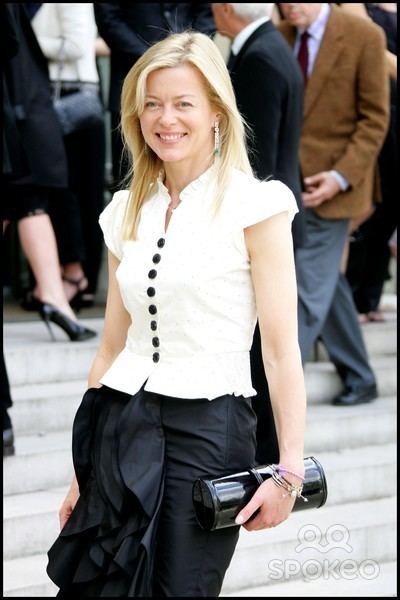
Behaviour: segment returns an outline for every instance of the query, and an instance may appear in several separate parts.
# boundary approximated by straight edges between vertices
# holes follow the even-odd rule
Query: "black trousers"
[[[355,231],[351,237],[346,275],[352,290],[355,303],[359,313],[366,313],[378,310],[385,282],[391,277],[389,271],[390,253],[388,242],[398,224],[398,205],[399,189],[398,164],[397,107],[395,86],[391,85],[392,93],[390,115],[390,126],[378,159],[381,184],[382,202],[376,206],[374,213]]]
[[[165,444],[165,458],[166,478],[157,537],[154,578],[154,594],[161,596],[218,596],[239,536],[239,526],[205,533],[198,525],[193,515],[192,494],[193,482],[199,477],[215,476],[217,471],[222,475],[242,470],[254,463],[255,439],[255,419],[251,406],[251,399],[227,395],[211,401],[205,400],[186,401],[188,406],[182,406],[182,400],[167,398],[161,399],[161,419]]]
[[[141,390],[133,396],[104,387],[86,392],[74,421],[73,444],[74,466],[80,488],[80,498],[69,520],[49,552],[48,574],[60,588],[59,597],[71,597],[71,593],[83,597],[191,597],[218,596],[239,537],[239,526],[209,532],[202,530],[196,521],[192,500],[192,485],[198,477],[218,477],[254,466],[256,418],[249,398],[224,395],[213,400],[173,398]]]

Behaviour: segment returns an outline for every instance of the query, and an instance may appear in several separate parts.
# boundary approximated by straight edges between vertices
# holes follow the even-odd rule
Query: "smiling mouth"
[[[188,134],[184,133],[174,134],[164,134],[156,133],[156,135],[161,141],[166,142],[174,142],[178,141]]]

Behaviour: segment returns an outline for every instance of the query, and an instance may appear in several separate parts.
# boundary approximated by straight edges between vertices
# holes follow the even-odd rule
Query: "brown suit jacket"
[[[304,118],[300,146],[300,159],[303,178],[324,171],[335,169],[349,181],[351,187],[345,192],[341,192],[314,209],[322,218],[332,219],[357,217],[365,214],[372,205],[377,156],[384,140],[388,125],[389,115],[388,75],[385,59],[385,40],[383,32],[377,25],[333,6],[311,76],[306,87],[304,102]],[[279,29],[290,45],[295,46],[296,28],[282,20]]]

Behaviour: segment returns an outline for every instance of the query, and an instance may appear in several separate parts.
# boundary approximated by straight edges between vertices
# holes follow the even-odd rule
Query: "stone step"
[[[70,429],[76,412],[87,386],[87,381],[76,381],[42,384],[34,384],[19,386],[11,386],[11,392],[13,403],[10,413],[15,433],[36,433]]]
[[[4,323],[4,342],[6,363],[11,386],[17,386],[26,384],[45,383],[52,383],[62,381],[86,380],[99,343],[99,337],[84,342],[74,343],[68,342],[64,333],[58,327],[56,332],[57,342],[51,342],[43,323],[37,321],[20,323]],[[397,350],[396,343],[396,320],[394,312],[387,312],[388,321],[384,323],[376,323],[368,324],[362,328],[363,333],[373,364],[376,357],[383,355],[395,355]],[[81,322],[101,333],[103,325],[103,319],[86,319]],[[326,360],[326,354],[319,343],[318,348],[319,360]],[[336,387],[340,380],[336,377]],[[308,363],[309,370],[313,365]]]
[[[304,370],[308,405],[328,402],[343,390],[343,384],[336,371],[335,367],[330,362],[308,362]],[[376,377],[379,395],[386,396],[396,394],[397,390],[397,362],[395,354],[390,356],[376,356],[371,358],[370,363]]]
[[[54,328],[57,341],[52,343],[42,322],[25,322],[23,323],[5,323],[4,328],[4,344],[5,358],[8,375],[11,386],[68,381],[85,380],[95,356],[99,341],[99,337],[82,342],[68,342],[63,331],[58,328]],[[103,322],[102,318],[82,320],[82,324],[101,333]]]
[[[48,577],[46,572],[47,560],[47,554],[39,554],[10,560],[4,562],[4,577],[3,581],[4,591],[4,597],[55,597],[57,593],[58,589]]]
[[[16,455],[5,460],[3,466],[4,480],[3,493],[7,496],[14,494],[23,494],[29,492],[42,491],[71,483],[74,473],[71,450],[71,433],[63,432],[62,436],[55,434],[54,438],[50,435],[37,436],[37,440],[32,438],[32,450],[25,454],[20,450],[21,446],[16,441]],[[58,446],[67,446],[62,449]]]
[[[338,451],[348,448],[357,448],[361,446],[386,444],[396,441],[396,420],[397,396],[379,398],[370,404],[363,404],[350,407],[340,407],[329,405],[314,406],[307,411],[307,422],[305,436],[305,449],[308,453],[317,452]]]
[[[323,571],[316,571],[314,576],[300,580],[286,580],[282,578],[282,582],[269,585],[236,590],[232,593],[224,593],[224,587],[221,592],[220,597],[269,597],[273,598],[282,597],[303,597],[307,598],[314,597],[342,597],[346,598],[359,597],[397,597],[397,561],[379,563],[379,571],[377,575],[371,578],[369,573],[361,568],[356,575],[347,576],[344,569],[338,576],[337,572],[325,575]],[[375,573],[371,570],[371,575]]]
[[[382,498],[383,499],[327,506],[311,511],[304,510],[291,514],[288,520],[282,523],[276,528],[252,532],[248,532],[242,528],[238,546],[225,577],[223,593],[236,595],[237,590],[251,587],[268,586],[279,581],[288,573],[293,573],[292,580],[301,576],[303,572],[314,574],[325,573],[328,566],[336,573],[340,565],[347,561],[343,568],[358,573],[365,571],[371,575],[377,574],[381,563],[394,561],[396,557],[396,497]]]
[[[315,457],[322,465],[326,476],[328,491],[326,506],[369,500],[376,498],[390,497],[396,494],[396,470],[397,464],[396,443],[382,445],[366,446],[349,449],[344,449],[334,452],[319,452]]]
[[[378,576],[371,578],[363,570],[355,577],[344,577],[331,574],[327,577],[321,573],[320,577],[292,581],[290,579],[264,586],[236,590],[232,593],[224,593],[225,585],[221,591],[220,597],[321,597],[395,597],[397,588],[397,563],[393,561],[380,563]],[[42,554],[4,562],[4,597],[55,597],[58,589],[48,577],[45,571],[47,563],[47,554]]]
[[[397,316],[396,312],[391,311],[384,314],[385,322],[369,322],[360,326],[364,339],[369,357],[383,355],[396,354],[397,350]],[[324,346],[321,342],[318,342],[316,349],[316,359],[319,361],[327,361],[329,358]]]
[[[385,313],[397,313],[397,272],[397,258],[393,257],[389,266],[389,270],[392,276],[392,282],[394,285],[389,285],[388,287],[388,282],[385,283],[384,290],[379,306],[379,310]]]
[[[396,432],[396,397],[378,398],[373,403],[351,407],[338,407],[330,405],[321,405],[311,406],[308,410],[305,437],[305,449],[307,455],[314,454],[317,459],[319,454],[326,452],[336,452],[349,448],[356,449],[361,446],[388,444],[395,442]],[[15,442],[16,454],[3,460],[4,494],[8,495],[43,490],[69,484],[73,474],[71,451],[71,427],[64,431],[41,431],[27,435],[16,435]]]
[[[53,431],[67,429],[71,427],[76,410],[87,387],[87,382],[84,378],[70,381],[61,381],[57,383],[35,383],[11,386],[11,393],[14,403],[9,413],[16,433]],[[342,384],[333,365],[326,362],[307,363],[305,370],[305,377],[308,406],[320,405],[329,403],[332,398],[342,390]],[[377,379],[380,396],[390,396],[396,394],[397,387],[396,362],[394,355],[384,357],[375,357],[372,362]]]
[[[396,457],[394,443],[380,446],[371,446],[331,453],[313,453],[323,466],[326,474],[328,489],[328,500],[326,506],[389,497],[396,493],[395,479],[396,475]],[[38,553],[48,548],[54,533],[54,525],[57,521],[57,512],[68,488],[68,485],[63,487],[46,489],[41,491],[9,495],[4,498],[4,526],[5,538],[4,551],[8,558]],[[61,470],[57,454],[52,452],[56,456],[55,460],[49,458],[42,469],[47,472],[49,463],[56,477],[57,471],[55,465]],[[70,463],[65,471],[69,471],[68,484],[72,481],[72,467]],[[28,469],[24,477],[30,477]]]
[[[351,503],[335,506],[326,505],[321,509],[292,513],[288,519],[272,530],[249,532],[242,528],[237,548],[225,578],[221,596],[265,596],[280,596],[349,596],[350,589],[367,590],[365,579],[370,576],[369,583],[374,582],[374,589],[378,592],[377,581],[382,574],[385,578],[386,590],[393,590],[392,567],[385,568],[386,563],[394,564],[396,553],[396,499],[391,497],[377,500]],[[4,565],[4,595],[17,597],[54,596],[57,589],[47,576],[45,569],[47,564],[46,547],[32,556],[6,557]],[[304,582],[305,577],[316,579],[319,574],[318,590],[324,593],[315,593],[306,594],[310,581]],[[52,541],[59,531],[53,522],[48,537]],[[362,586],[345,587],[344,582],[350,585],[349,578],[358,580]],[[343,583],[331,588],[332,580],[335,585],[338,580]],[[338,589],[347,593],[331,593]],[[377,594],[355,594],[365,596]],[[299,589],[300,594],[294,593]]]

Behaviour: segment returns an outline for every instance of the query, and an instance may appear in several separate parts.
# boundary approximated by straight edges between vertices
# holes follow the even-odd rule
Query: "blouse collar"
[[[201,191],[205,188],[216,173],[217,169],[217,162],[215,159],[211,166],[206,169],[201,175],[189,183],[179,194],[181,201]],[[168,190],[163,181],[165,174],[163,169],[161,169],[157,178],[157,191],[164,200],[168,203],[172,200]]]

